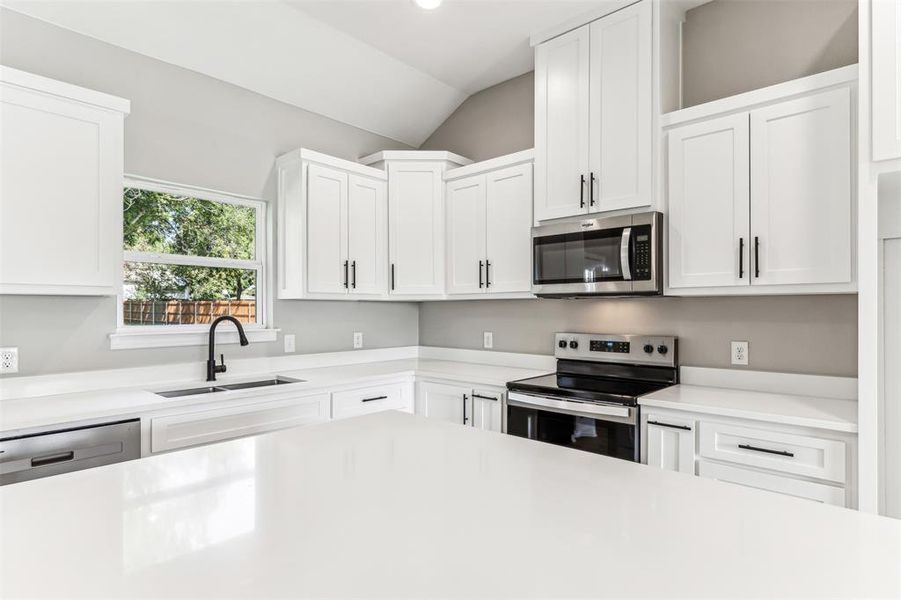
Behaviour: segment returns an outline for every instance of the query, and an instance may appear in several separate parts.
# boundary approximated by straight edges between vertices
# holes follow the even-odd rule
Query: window
[[[119,329],[111,338],[114,348],[178,345],[204,343],[204,336],[184,337],[178,341],[160,339],[159,333],[195,334],[206,332],[210,323],[219,316],[231,315],[243,323],[249,334],[254,328],[265,332],[269,312],[266,302],[266,206],[264,201],[144,179],[127,178],[123,195],[123,241],[124,245],[123,284],[119,307]],[[144,344],[126,341],[130,334],[144,334]]]

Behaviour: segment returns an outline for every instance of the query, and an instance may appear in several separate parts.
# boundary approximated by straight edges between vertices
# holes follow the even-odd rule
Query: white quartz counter
[[[297,369],[286,368],[275,372],[262,372],[254,375],[244,374],[240,377],[219,376],[217,383],[229,383],[280,376],[304,380],[287,386],[251,390],[220,392],[208,395],[176,398],[166,398],[153,393],[157,391],[207,386],[202,379],[173,381],[159,380],[156,384],[22,398],[0,400],[0,431],[7,432],[39,428],[66,423],[125,417],[134,417],[149,412],[199,404],[226,402],[239,398],[264,394],[267,390],[283,392],[287,389],[303,392],[373,381],[390,377],[410,376],[440,378],[473,384],[504,387],[507,381],[543,374],[548,371],[512,367],[420,358],[372,362],[315,368]]]
[[[0,596],[50,598],[491,597],[798,597],[819,598],[900,597],[901,589],[901,522],[521,439],[399,413],[389,412],[222,443],[0,488],[1,529]]]
[[[852,400],[795,395],[681,384],[640,397],[639,402],[641,406],[663,408],[750,419],[852,433],[857,433],[857,402]]]

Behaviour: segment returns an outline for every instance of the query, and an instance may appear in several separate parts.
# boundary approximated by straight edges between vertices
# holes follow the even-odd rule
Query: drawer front
[[[725,461],[758,467],[791,474],[800,475],[841,483],[846,482],[846,451],[844,442],[815,437],[720,423],[702,421],[699,426],[700,456]]]
[[[698,472],[700,476],[791,496],[808,499],[823,503],[844,507],[846,503],[846,489],[821,483],[798,480],[783,476],[765,473],[728,465],[700,461],[698,465]]]
[[[263,403],[157,417],[151,419],[151,452],[159,452],[252,435],[290,427],[328,421],[330,395],[326,393],[311,396]]]
[[[333,393],[333,406],[332,417],[337,419],[368,414],[388,410],[399,410],[412,413],[412,395],[408,392],[409,385],[398,383],[361,388]]]

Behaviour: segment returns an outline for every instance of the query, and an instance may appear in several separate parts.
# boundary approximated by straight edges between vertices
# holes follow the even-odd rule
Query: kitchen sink
[[[295,379],[283,377],[275,377],[263,380],[228,384],[177,390],[173,390],[158,392],[155,394],[168,398],[174,398],[215,393],[219,392],[241,390],[303,382],[304,380]]]

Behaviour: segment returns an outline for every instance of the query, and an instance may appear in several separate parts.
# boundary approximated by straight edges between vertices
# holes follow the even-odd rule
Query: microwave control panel
[[[652,251],[651,232],[650,227],[635,227],[633,233],[633,256],[631,268],[632,280],[650,280],[652,269]]]

